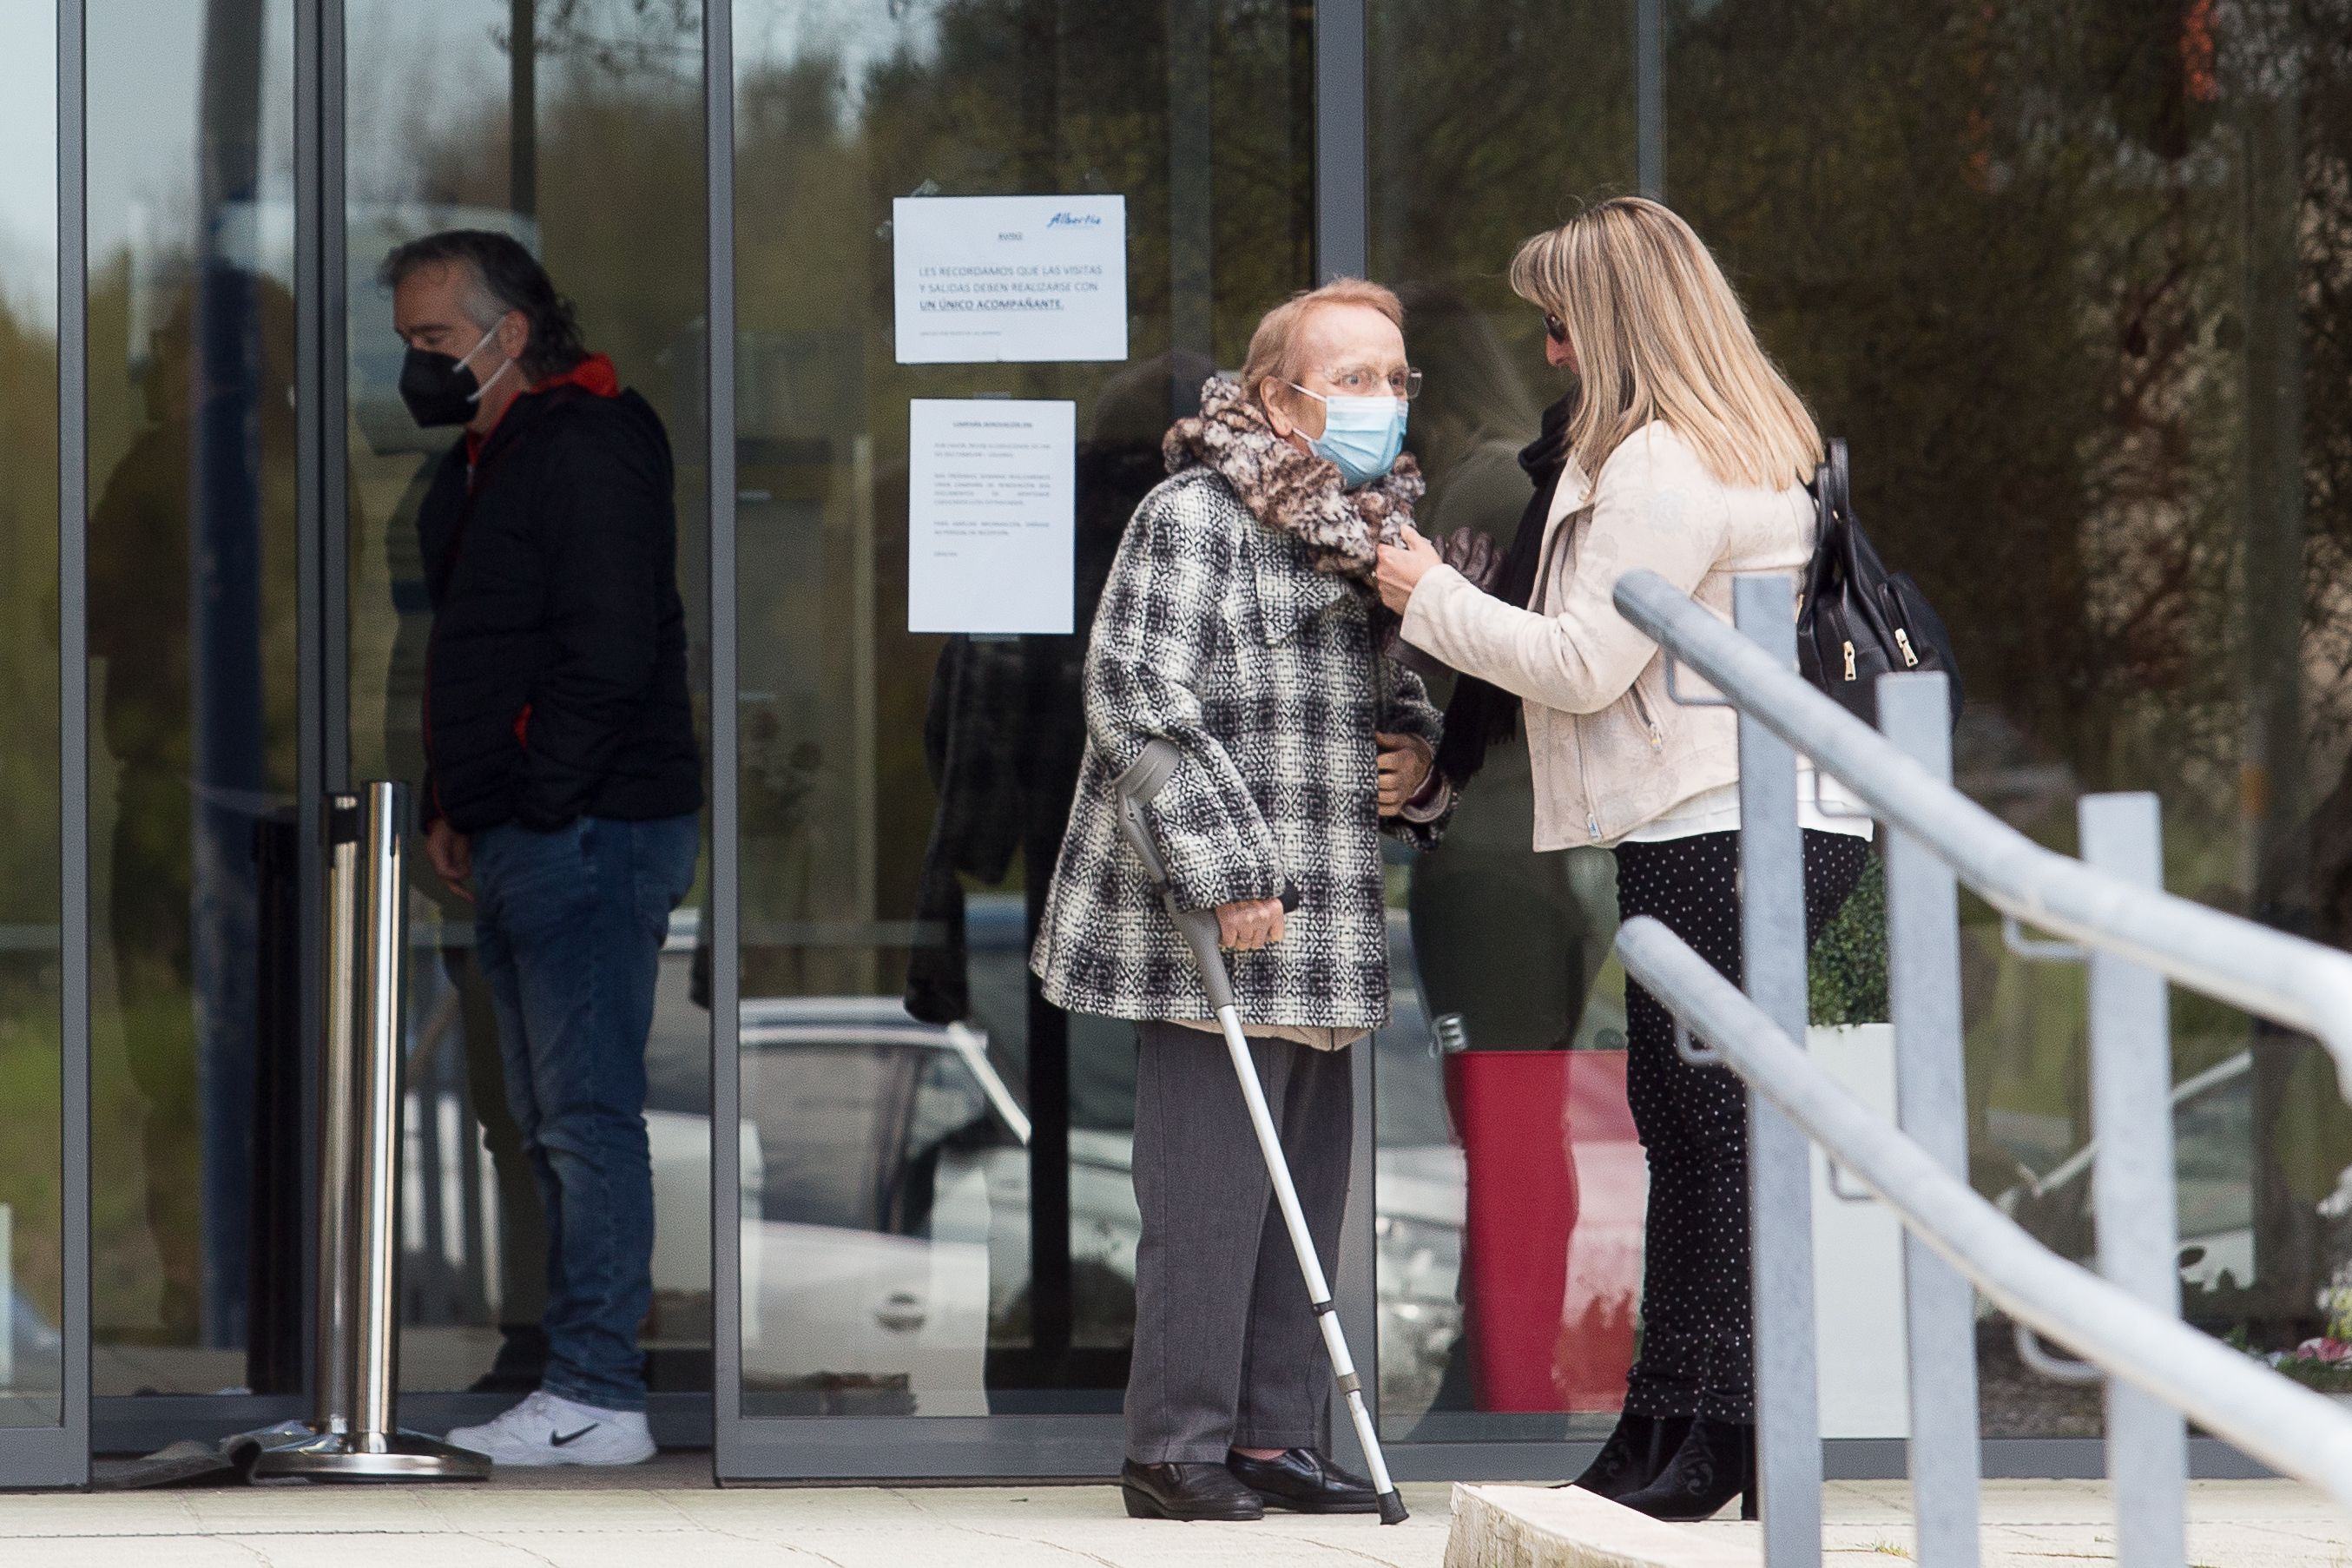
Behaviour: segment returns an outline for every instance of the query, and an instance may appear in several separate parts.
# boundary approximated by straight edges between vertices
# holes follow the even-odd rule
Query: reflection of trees
[[[9,651],[0,658],[0,921],[32,925],[57,920],[58,713],[57,682],[58,362],[54,331],[48,323],[31,321],[0,291],[0,635]]]
[[[1445,282],[1476,305],[1506,313],[1531,366],[1540,371],[1539,335],[1520,337],[1534,323],[1503,283],[1503,268],[1519,238],[1563,220],[1580,199],[1630,191],[1634,184],[1633,5],[1558,5],[1552,0],[1389,0],[1370,5],[1369,109],[1373,270],[1390,284]]]
[[[920,742],[929,679],[941,640],[904,631],[906,399],[984,391],[1078,399],[1080,428],[1094,428],[1118,365],[899,367],[892,353],[890,200],[924,189],[949,195],[1105,191],[1127,197],[1131,365],[1176,351],[1179,363],[1235,363],[1261,310],[1307,278],[1312,225],[1303,99],[1295,89],[1305,41],[1287,8],[1265,0],[1184,0],[1144,10],[1042,0],[957,0],[909,19],[898,48],[861,71],[820,50],[742,65],[737,94],[738,307],[747,355],[739,429],[750,451],[794,460],[766,471],[759,486],[793,498],[814,531],[799,563],[825,578],[814,622],[782,614],[788,595],[745,582],[745,636],[806,650],[794,657],[825,715],[844,717],[858,697],[848,621],[860,507],[872,506],[872,775],[843,779],[850,738],[843,717],[818,765],[871,805],[877,859],[865,881],[880,919],[902,919],[912,907],[935,805]],[[803,891],[817,918],[840,918],[858,881],[845,835],[823,846],[835,873]],[[1171,144],[1186,124],[1210,126],[1201,163],[1171,170]],[[1165,427],[1173,387],[1156,387],[1139,426]],[[756,855],[746,865],[746,900],[759,896]],[[1082,471],[1081,514],[1100,500]]]
[[[1836,0],[1801,5],[1759,2],[1682,17],[1669,62],[1670,190],[1726,255],[1769,341],[1834,428],[1854,439],[1862,507],[1889,553],[1918,573],[1952,620],[1975,699],[2019,732],[2024,756],[2062,763],[2078,788],[2155,787],[2166,796],[2175,885],[2294,926],[2305,921],[2308,799],[2348,714],[2345,663],[2313,657],[2344,634],[2314,551],[2352,521],[2352,498],[2313,459],[2347,419],[2345,377],[2318,375],[2309,352],[2343,334],[2318,286],[2346,260],[2312,242],[2346,223],[2344,66],[2317,72],[2325,5],[2305,14],[2302,37],[2253,32],[2248,7],[2217,41],[2211,10],[2190,5],[1913,6],[1893,13]],[[2312,1258],[2281,1194],[2276,1113],[2291,1062],[2272,1060],[2256,1080],[2258,1269],[2292,1301]],[[2011,1104],[2046,1114],[2079,1092],[2050,1047],[2080,1060],[2060,1009],[2035,1009],[2034,1035],[1991,1040]],[[2182,1052],[2193,1066],[2244,1043],[2244,1030],[2210,1008],[2183,1006]],[[2305,54],[2301,132],[2279,134],[2279,60]],[[2322,1121],[2346,1121],[2333,1097],[2306,1102]]]
[[[248,361],[231,377],[199,353],[199,293],[190,280],[150,301],[160,322],[151,340],[122,356],[143,363],[138,387],[143,418],[96,439],[88,552],[89,652],[105,670],[92,728],[116,773],[108,875],[93,900],[94,936],[111,954],[127,1064],[140,1096],[149,1233],[163,1262],[162,1331],[173,1342],[194,1334],[206,1249],[223,1247],[222,1220],[202,1205],[198,1175],[208,1142],[244,1138],[242,1119],[198,1098],[207,1079],[226,1078],[235,1094],[249,1095],[251,1002],[198,1029],[198,817],[208,809],[223,825],[221,851],[247,854],[261,804],[200,766],[196,740],[205,676],[194,613],[198,561],[208,590],[223,575],[224,537],[243,534],[239,591],[204,596],[203,612],[223,622],[242,611],[245,624],[205,627],[213,647],[241,637],[254,653],[255,689],[214,690],[209,699],[252,743],[251,775],[263,789],[288,790],[295,770],[295,536],[294,300],[276,280],[239,272],[232,280],[250,300]],[[218,421],[223,401],[240,437],[241,488],[199,489],[197,450],[207,406]],[[237,966],[251,964],[250,940],[220,958]],[[119,295],[91,312],[96,321],[118,321]],[[247,978],[240,966],[226,976],[230,993]]]
[[[1724,248],[1769,338],[1834,427],[1855,440],[1862,505],[1890,554],[1915,569],[1953,620],[1972,691],[2084,787],[2156,787],[2166,796],[2176,885],[2298,925],[2308,894],[2279,857],[2304,863],[2309,745],[2340,729],[2352,689],[2295,651],[2298,626],[2338,637],[2305,582],[2306,541],[2344,528],[2347,499],[2305,462],[2305,435],[2345,423],[2345,388],[2297,366],[2294,299],[2305,300],[2305,340],[2340,334],[2340,321],[2312,321],[2310,280],[2344,263],[2291,237],[2344,219],[2343,137],[2306,121],[2300,145],[2264,135],[2276,106],[2260,53],[2214,47],[2193,6],[1873,7],[1722,5],[1677,32],[1668,95],[1706,109],[1675,120],[1670,184],[1678,200]],[[2311,1258],[2282,1202],[2273,1133],[2284,1061],[2257,1077],[2259,1270],[2293,1298]],[[2193,1007],[2183,1012],[2183,1055],[2199,1062],[2243,1043],[2243,1028]],[[2047,1060],[2017,1059],[2009,1039],[2012,1085],[2049,1080]],[[2263,253],[2287,206],[2284,264]]]
[[[58,363],[53,327],[16,307],[0,289],[0,923],[34,928],[56,925],[59,903],[58,623]],[[0,953],[0,1104],[7,1105],[8,1136],[0,1139],[0,1202],[14,1209],[16,1290],[51,1323],[61,1320],[62,1230],[58,1174],[62,1168],[59,978],[53,953],[36,942],[30,950]],[[19,1388],[38,1387],[40,1374],[20,1363]],[[14,1310],[6,1291],[0,1291],[0,1313]]]
[[[2282,46],[2271,4],[1805,0],[1693,0],[1669,8],[1667,193],[1721,249],[1769,345],[1858,457],[1862,507],[1887,552],[1922,578],[1954,624],[1975,700],[1962,761],[2030,812],[2029,771],[2055,769],[2074,789],[2149,785],[2166,795],[2175,886],[2352,941],[2352,790],[2337,784],[2352,722],[2352,26],[2347,0],[2303,0]],[[744,361],[743,428],[808,530],[793,594],[745,584],[745,637],[799,641],[819,706],[845,711],[855,674],[845,620],[856,572],[874,582],[872,760],[874,910],[908,910],[933,807],[919,738],[938,641],[903,633],[903,501],[874,479],[902,465],[905,398],[995,390],[1096,401],[1114,366],[899,368],[889,353],[889,198],[929,185],[944,194],[1118,190],[1129,196],[1134,361],[1183,349],[1231,364],[1256,312],[1308,271],[1311,119],[1300,18],[1273,0],[1171,0],[1148,8],[1047,0],[954,0],[908,10],[898,51],[876,50],[872,16],[856,40],[742,64],[737,86],[739,316],[775,374]],[[1631,8],[1517,0],[1391,0],[1370,7],[1374,269],[1390,282],[1440,284],[1472,303],[1537,376],[1538,329],[1499,282],[1511,246],[1580,197],[1633,184]],[[599,340],[643,384],[702,307],[698,8],[677,0],[541,3],[536,30],[550,65],[538,132],[543,248]],[[2011,973],[2001,989],[2022,1005],[1979,1031],[1976,1089],[2037,1114],[2068,1115],[2076,1043],[2060,990]],[[497,204],[510,178],[503,110],[419,132],[415,196]],[[2332,1094],[2282,1095],[2296,1119],[2284,1173],[2307,1198],[2347,1159]],[[2242,1024],[2184,1010],[2184,1064],[2242,1044]],[[852,766],[844,744],[777,772],[795,791]],[[1170,159],[1205,104],[1207,163]],[[695,367],[682,366],[664,410],[683,435]],[[860,506],[872,507],[870,565],[853,552]],[[845,858],[841,835],[807,850]]]
[[[901,370],[891,355],[889,200],[926,185],[948,195],[1116,191],[1129,199],[1131,361],[1178,349],[1234,363],[1261,309],[1308,278],[1312,228],[1307,27],[1277,0],[1179,0],[1141,11],[1053,0],[957,0],[901,16],[896,48],[877,49],[877,23],[860,22],[856,64],[813,43],[792,58],[743,60],[737,79],[737,306],[742,336],[739,426],[749,479],[815,528],[793,564],[807,580],[770,598],[747,584],[744,634],[794,653],[828,734],[780,774],[830,824],[855,793],[870,800],[877,862],[861,874],[847,864],[856,835],[829,831],[785,854],[803,918],[841,918],[856,886],[883,919],[910,909],[932,803],[919,739],[936,640],[904,632],[904,500],[875,478],[902,471],[906,398],[990,389],[1091,401],[1118,365]],[[687,437],[700,366],[678,357],[678,330],[702,315],[699,7],[678,0],[540,0],[533,19],[541,98],[534,132],[540,250],[591,333]],[[515,178],[506,106],[495,100],[454,115],[419,103],[403,127],[413,153],[403,185],[371,199],[499,205]],[[873,581],[871,776],[851,779],[854,637],[843,618],[860,572]],[[1209,132],[1181,193],[1171,182],[1171,128],[1183,120]],[[503,49],[511,35],[501,7],[484,7],[485,38]],[[1207,229],[1171,241],[1181,216],[1206,213]],[[462,61],[413,60],[420,82]],[[746,797],[747,824],[761,819],[761,801]],[[744,779],[755,795],[774,769]]]
[[[1960,760],[1978,784],[2062,841],[2073,831],[2050,805],[2083,788],[2155,787],[2165,795],[2173,886],[2352,942],[2352,784],[2337,782],[2352,728],[2352,5],[2077,0],[2063,5],[1943,0],[1890,9],[1856,0],[1687,0],[1668,6],[1666,194],[1719,249],[1769,344],[1832,429],[1853,440],[1862,510],[1889,555],[1918,574],[1954,626],[1973,700]],[[1533,364],[1538,340],[1496,279],[1512,246],[1577,198],[1630,186],[1633,148],[1628,43],[1582,13],[1507,0],[1400,0],[1373,7],[1374,257],[1387,280],[1448,284],[1488,309]],[[2068,982],[1994,964],[1972,975],[1976,1094],[2074,1121],[2081,1042]],[[2315,1061],[2266,1065],[2258,1115],[2265,1271],[2287,1286],[2315,1260],[2284,1211],[2320,1195],[2352,1156],[2352,1123]],[[2184,1069],[2245,1045],[2244,1021],[2184,1002],[2179,1025]]]

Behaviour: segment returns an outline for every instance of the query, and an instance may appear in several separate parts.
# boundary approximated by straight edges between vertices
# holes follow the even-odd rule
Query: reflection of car
[[[821,1402],[838,1390],[882,1390],[925,1414],[982,1413],[991,1326],[1019,1339],[1027,1310],[1031,1194],[1028,1114],[992,1062],[982,1030],[914,1021],[891,996],[750,999],[742,1005],[741,1128],[744,1375],[749,1387]],[[1380,1178],[1381,1341],[1400,1362],[1441,1360],[1459,1321],[1454,1295],[1461,1223],[1460,1154],[1448,1147],[1427,1171],[1384,1150]],[[1131,1331],[1135,1254],[1140,1226],[1131,1184],[1131,1133],[1076,1127],[1069,1131],[1071,1245],[1079,1343],[1120,1345]],[[656,1176],[656,1291],[692,1295],[709,1288],[708,1120],[679,1095],[658,1095],[647,1116]]]
[[[2182,1276],[2187,1283],[2213,1287],[2225,1272],[2241,1287],[2253,1279],[2250,1052],[2240,1051],[2176,1084],[2171,1091],[2179,1194]],[[2020,1163],[2020,1180],[1995,1198],[1998,1206],[2053,1249],[2086,1262],[2095,1251],[2090,1177],[2098,1149],[2095,1142],[2084,1145],[2039,1175]]]
[[[1465,1209],[1464,1158],[1460,1148],[1450,1143],[1381,1147],[1378,1154],[1379,1212],[1375,1224],[1380,1254],[1379,1363],[1384,1400],[1425,1409],[1437,1388],[1444,1363],[1462,1331],[1463,1314],[1458,1287]]]
[[[751,1388],[811,1391],[900,1386],[925,1414],[981,1410],[989,1303],[990,1202],[983,1165],[989,1149],[1025,1144],[1030,1121],[994,1068],[977,1030],[917,1023],[889,998],[820,997],[755,999],[742,1005],[743,1335],[745,1380]],[[655,1148],[657,1238],[698,1230],[708,1173],[707,1119],[659,1110],[647,1114]],[[694,1289],[709,1278],[708,1248],[656,1246],[656,1289]]]

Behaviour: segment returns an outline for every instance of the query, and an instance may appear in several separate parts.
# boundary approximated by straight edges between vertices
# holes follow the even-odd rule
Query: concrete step
[[[1761,1558],[1755,1542],[1660,1522],[1581,1489],[1459,1483],[1454,1488],[1452,1524],[1444,1561],[1445,1568],[1759,1568]]]

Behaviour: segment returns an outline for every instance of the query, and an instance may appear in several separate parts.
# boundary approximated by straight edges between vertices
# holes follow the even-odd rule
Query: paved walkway
[[[1409,1523],[1383,1530],[1368,1519],[1315,1520],[1276,1515],[1257,1525],[1172,1525],[1129,1521],[1113,1489],[1097,1487],[710,1489],[701,1457],[679,1455],[623,1476],[567,1472],[492,1486],[375,1489],[287,1485],[242,1489],[0,1496],[0,1563],[13,1568],[992,1568],[1003,1564],[1090,1568],[1440,1568],[1444,1554],[1448,1488],[1408,1485]],[[2286,1482],[2197,1482],[2191,1492],[2190,1563],[2207,1568],[2352,1568],[2352,1524],[2307,1490]],[[1994,1481],[1985,1489],[1985,1568],[2070,1568],[2112,1558],[2105,1489],[2096,1483]],[[1900,1483],[1832,1483],[1825,1500],[1832,1563],[1859,1566],[1908,1559],[1911,1546]],[[1753,1538],[1754,1527],[1727,1523],[1699,1527],[1719,1536]]]

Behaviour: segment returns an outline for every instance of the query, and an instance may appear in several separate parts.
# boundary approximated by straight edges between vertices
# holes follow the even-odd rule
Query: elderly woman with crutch
[[[1353,1118],[1350,1047],[1390,1018],[1381,832],[1431,846],[1452,803],[1432,767],[1440,720],[1417,677],[1386,658],[1373,578],[1379,544],[1400,538],[1423,485],[1401,442],[1418,374],[1407,364],[1396,296],[1370,282],[1340,279],[1276,307],[1255,331],[1240,383],[1211,379],[1198,416],[1178,420],[1162,441],[1171,477],[1143,499],[1129,526],[1101,603],[1083,677],[1088,746],[1032,961],[1049,1000],[1065,1009],[1136,1021],[1139,1039],[1132,1173],[1141,1221],[1122,1491],[1134,1518],[1255,1520],[1267,1505],[1308,1512],[1377,1512],[1374,1488],[1330,1461],[1323,1430],[1328,1369],[1301,1271],[1203,973],[1119,825],[1123,779],[1164,866],[1168,906],[1213,912],[1238,1023],[1323,1274],[1332,1272],[1345,1201]],[[1133,777],[1139,764],[1160,776],[1143,805]]]

